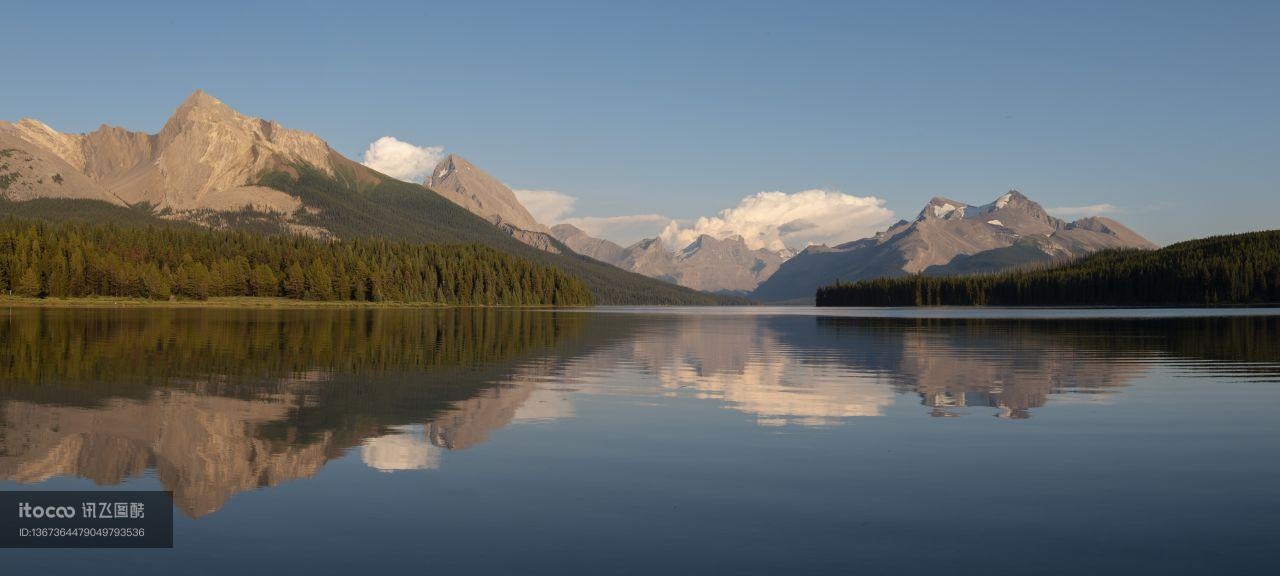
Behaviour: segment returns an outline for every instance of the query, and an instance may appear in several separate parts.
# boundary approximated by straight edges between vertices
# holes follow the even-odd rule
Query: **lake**
[[[506,310],[462,309],[420,310],[0,309],[0,490],[171,490],[176,512],[173,550],[0,550],[5,574],[168,573],[434,572],[457,573],[863,573],[1224,574],[1271,573],[1280,552],[1280,310],[820,310],[811,308]]]

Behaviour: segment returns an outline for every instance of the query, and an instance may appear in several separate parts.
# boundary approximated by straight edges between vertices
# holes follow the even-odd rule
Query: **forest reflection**
[[[0,309],[0,479],[35,484],[58,476],[78,476],[109,486],[151,470],[192,518],[215,512],[235,494],[314,475],[328,462],[356,450],[366,466],[385,472],[439,468],[444,453],[485,443],[492,432],[520,421],[553,421],[575,415],[575,394],[646,395],[716,402],[765,426],[832,426],[854,418],[884,415],[895,403],[915,397],[932,416],[990,415],[1022,420],[1053,404],[1107,402],[1157,364],[1179,371],[1274,381],[1280,372],[1280,318],[1270,317],[1122,320],[877,320],[790,315],[616,314],[576,311],[462,308],[456,309],[239,310],[225,309]]]
[[[248,310],[192,309],[107,310],[14,309],[0,316],[0,478],[30,483],[64,475],[82,476],[108,486],[151,469],[174,494],[177,505],[192,517],[213,512],[235,493],[315,474],[327,461],[368,440],[434,421],[438,438],[483,438],[489,429],[504,425],[530,392],[500,385],[519,358],[549,347],[576,330],[583,318],[552,312],[461,308],[433,310]]]

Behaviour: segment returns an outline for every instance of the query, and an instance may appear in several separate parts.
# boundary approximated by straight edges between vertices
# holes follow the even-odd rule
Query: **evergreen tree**
[[[273,271],[265,264],[259,263],[254,269],[252,275],[252,281],[253,295],[259,296],[273,297],[279,295],[279,283]]]
[[[306,291],[306,282],[304,273],[301,267],[297,262],[293,262],[287,270],[284,282],[285,296],[296,299],[301,299],[305,297]]]
[[[42,289],[40,276],[34,267],[27,267],[17,282],[14,288],[14,293],[20,296],[33,297],[38,297],[42,295]]]
[[[153,298],[179,297],[197,299],[219,296],[284,296],[297,299],[425,302],[459,304],[541,304],[580,305],[592,302],[584,283],[560,271],[483,247],[400,243],[378,240],[335,242],[285,236],[261,236],[248,233],[164,227],[132,228],[79,223],[31,224],[8,218],[0,221],[0,289],[34,297],[102,295]]]

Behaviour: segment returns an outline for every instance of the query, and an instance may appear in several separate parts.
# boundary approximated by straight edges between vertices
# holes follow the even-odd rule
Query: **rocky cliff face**
[[[740,236],[718,239],[707,235],[703,235],[676,254],[679,266],[678,283],[683,285],[709,291],[734,291],[749,292],[774,273],[783,262],[781,255],[763,249],[751,250]]]
[[[305,163],[332,175],[335,154],[321,138],[306,132],[287,129],[277,123],[240,114],[203,91],[196,91],[178,108],[159,133],[153,135],[105,126],[87,134],[63,134],[35,120],[25,119],[15,123],[0,123],[0,145],[21,151],[33,159],[20,187],[14,187],[8,198],[18,200],[41,197],[98,199],[116,204],[145,205],[178,213],[198,211],[235,211],[246,207],[288,215],[302,206],[300,200],[278,190],[253,185],[260,174],[268,170],[287,169],[294,163]]]
[[[124,202],[44,145],[59,146],[67,143],[59,135],[36,121],[24,120],[14,124],[0,122],[0,198],[15,201],[26,201],[39,198],[59,198],[101,201],[123,207]],[[68,147],[65,152],[73,160],[77,160],[75,155],[81,149]],[[46,144],[39,145],[32,142],[30,137],[41,138]]]
[[[451,154],[436,166],[432,174],[424,183],[427,187],[474,213],[493,222],[503,222],[527,231],[548,233],[549,229],[537,221],[518,200],[510,188],[458,155]]]
[[[563,252],[560,244],[547,227],[537,221],[519,201],[511,189],[487,173],[460,156],[451,154],[438,164],[424,185],[447,199],[490,222],[517,240],[543,251],[558,254]]]
[[[1051,216],[1039,205],[1017,191],[1011,191],[988,204],[975,206],[940,197],[933,198],[911,222],[901,221],[873,237],[832,247],[812,246],[782,265],[776,274],[758,287],[752,296],[764,301],[812,300],[817,287],[839,280],[848,281],[916,273],[940,275],[991,271],[1073,257],[1108,248],[1155,248],[1153,244],[1117,222],[1103,218],[1088,218],[1069,223]]]

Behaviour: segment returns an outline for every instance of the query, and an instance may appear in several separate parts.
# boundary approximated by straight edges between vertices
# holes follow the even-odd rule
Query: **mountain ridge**
[[[434,168],[423,184],[428,188],[483,218],[496,223],[505,222],[525,231],[548,234],[550,229],[537,221],[519,201],[511,189],[459,155],[450,154]]]
[[[205,210],[230,211],[249,206],[257,210],[289,215],[301,205],[287,195],[253,184],[260,173],[302,160],[331,175],[333,150],[320,138],[311,133],[288,129],[277,123],[243,115],[199,89],[184,100],[155,135],[105,125],[84,134],[62,133],[37,120],[23,119],[16,123],[0,122],[0,143],[8,147],[15,138],[37,145],[26,151],[50,166],[54,173],[27,186],[26,197],[80,197],[124,205],[147,204],[157,209],[181,213]],[[70,171],[85,177],[66,187],[53,180],[56,173],[64,182]]]
[[[316,135],[241,114],[203,91],[196,91],[184,101],[156,135],[105,126],[87,134],[62,134],[36,121],[0,124],[0,209],[51,220],[76,219],[78,211],[130,225],[160,225],[174,221],[215,228],[237,228],[269,233],[291,233],[338,239],[374,237],[400,241],[480,244],[563,270],[585,281],[598,304],[719,304],[744,302],[702,293],[634,274],[573,253],[545,233],[543,250],[520,242],[509,233],[423,185],[396,180],[339,154]]]
[[[576,252],[630,271],[702,291],[729,293],[748,293],[774,272],[784,261],[780,255],[764,249],[751,250],[741,236],[718,238],[703,234],[684,247],[669,247],[659,238],[643,239],[625,248],[610,241],[592,237],[585,232],[569,224],[560,224],[551,229],[552,235]]]
[[[1049,215],[1040,205],[1016,190],[1011,190],[989,203],[977,206],[938,196],[927,202],[913,221],[902,220],[873,236],[830,247],[812,245],[783,264],[778,271],[751,293],[751,297],[764,301],[810,301],[818,287],[837,281],[850,281],[915,274],[948,275],[957,272],[947,267],[952,263],[989,271],[1079,256],[1108,248],[1155,248],[1154,244],[1114,220],[1096,217],[1067,222]]]

